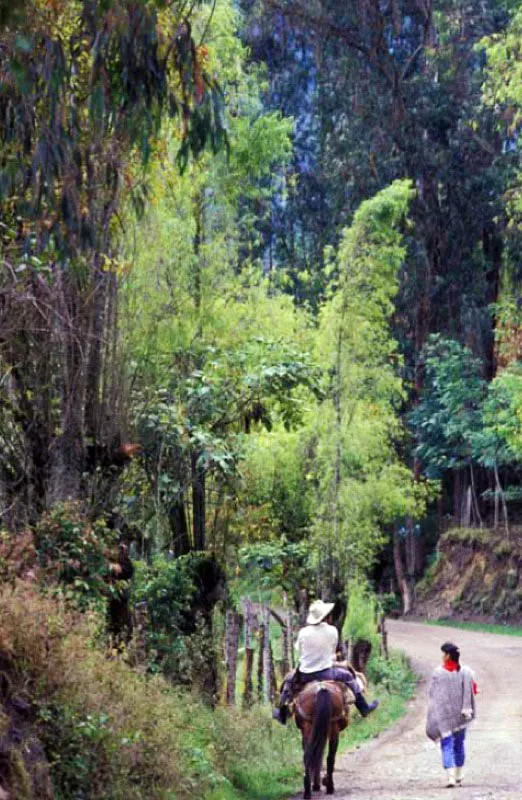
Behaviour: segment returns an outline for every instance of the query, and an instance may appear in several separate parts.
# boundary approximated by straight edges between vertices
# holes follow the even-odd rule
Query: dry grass
[[[120,658],[110,657],[106,650],[94,643],[99,639],[100,618],[68,611],[59,601],[42,597],[34,586],[21,582],[0,594],[0,655],[9,661],[14,691],[39,707],[39,733],[50,758],[56,800],[69,800],[73,796],[88,796],[94,800],[160,800],[191,798],[226,798],[283,796],[285,780],[290,791],[300,758],[297,737],[271,723],[268,710],[243,713],[220,708],[213,712],[194,695],[178,692],[161,677],[143,677]],[[267,778],[273,778],[274,794],[265,794]],[[88,783],[88,794],[74,794],[79,789]]]
[[[141,798],[145,795],[150,798],[187,797],[195,796],[181,769],[182,732],[188,710],[187,705],[161,678],[147,679],[136,673],[120,659],[108,658],[106,652],[92,644],[98,622],[95,617],[87,618],[68,612],[56,602],[42,597],[30,585],[18,584],[14,590],[5,590],[0,597],[0,651],[13,666],[13,680],[16,692],[45,707],[69,709],[69,718],[78,722],[80,738],[89,747],[88,760],[91,770],[90,796],[94,798]],[[45,725],[42,725],[42,739],[46,739]]]

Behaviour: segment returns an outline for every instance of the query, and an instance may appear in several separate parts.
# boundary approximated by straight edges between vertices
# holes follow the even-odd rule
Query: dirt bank
[[[450,529],[440,538],[437,559],[417,587],[416,613],[427,618],[444,618],[477,619],[493,622],[506,622],[522,625],[522,529],[518,526],[513,528],[508,538],[504,532],[484,529]]]

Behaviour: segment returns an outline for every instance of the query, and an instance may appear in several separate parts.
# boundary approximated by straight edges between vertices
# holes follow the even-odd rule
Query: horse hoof
[[[333,794],[334,792],[334,785],[332,780],[327,777],[329,776],[324,776],[322,780],[322,785],[327,788],[326,789],[326,794]]]
[[[311,800],[312,798],[312,796],[311,792],[305,792],[303,795],[303,800]]]

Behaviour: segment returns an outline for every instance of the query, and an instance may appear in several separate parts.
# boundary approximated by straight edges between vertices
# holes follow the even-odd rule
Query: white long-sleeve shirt
[[[308,625],[300,629],[295,645],[299,655],[299,670],[304,673],[311,673],[332,667],[335,659],[335,655],[338,642],[338,633],[337,628],[324,622],[314,625]]]

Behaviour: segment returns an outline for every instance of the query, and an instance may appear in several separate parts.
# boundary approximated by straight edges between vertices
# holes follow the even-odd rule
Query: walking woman
[[[453,787],[462,783],[465,758],[465,739],[467,726],[475,717],[475,695],[477,690],[472,671],[469,667],[460,664],[460,652],[457,646],[449,641],[442,645],[442,665],[435,669],[430,680],[428,692],[428,712],[426,730],[428,737],[434,741],[440,741],[441,745],[443,767],[446,774],[446,787]]]

